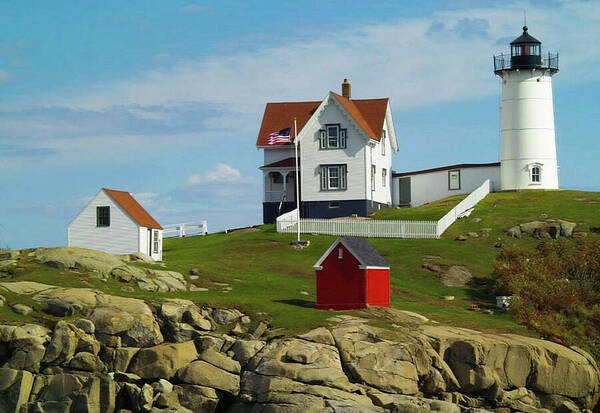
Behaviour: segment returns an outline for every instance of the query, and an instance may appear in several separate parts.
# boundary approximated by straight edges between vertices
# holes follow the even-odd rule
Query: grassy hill
[[[439,240],[370,239],[371,244],[391,263],[392,307],[418,312],[440,322],[487,330],[523,332],[522,327],[516,325],[509,314],[496,312],[492,315],[470,310],[472,303],[495,309],[495,298],[486,292],[485,284],[489,283],[498,243],[532,249],[539,241],[532,239],[515,239],[504,236],[504,230],[515,224],[546,218],[560,218],[577,222],[576,230],[589,231],[589,227],[600,226],[600,193],[569,191],[548,191],[544,192],[508,192],[491,194],[479,204],[469,218],[458,220]],[[294,235],[276,233],[274,227],[267,225],[255,231],[166,240],[164,256],[169,268],[186,273],[194,266],[200,270],[200,279],[194,282],[199,286],[209,288],[212,292],[193,293],[194,297],[215,305],[235,305],[251,312],[267,311],[275,324],[290,329],[299,329],[321,323],[331,314],[313,309],[315,288],[313,265],[336,237],[303,235],[311,244],[309,248],[299,251],[288,246]],[[438,275],[421,267],[427,261],[442,266],[458,265],[467,267],[475,277],[475,287],[447,287],[441,283]],[[412,209],[395,209],[378,213],[376,218],[399,219],[435,219],[436,214],[460,201],[460,196]],[[487,237],[471,238],[465,242],[455,241],[456,236],[468,232],[479,232],[485,228],[492,228]],[[231,292],[220,292],[214,282],[227,282],[232,288]],[[455,296],[453,301],[442,300],[443,296]],[[304,290],[311,295],[302,295]]]
[[[514,322],[510,314],[496,311],[494,298],[487,290],[498,245],[534,248],[538,241],[530,238],[516,239],[505,237],[504,230],[516,224],[544,218],[559,218],[577,222],[576,230],[589,232],[589,227],[600,227],[600,192],[548,191],[544,192],[508,192],[491,194],[477,205],[470,217],[458,221],[438,240],[369,239],[371,243],[391,264],[392,307],[414,311],[443,323],[489,331],[507,331],[527,334],[526,330]],[[132,296],[152,300],[175,296],[215,306],[236,307],[258,318],[268,318],[274,325],[284,328],[283,333],[300,331],[323,324],[333,313],[314,309],[315,289],[313,265],[336,237],[303,235],[303,239],[310,239],[310,248],[295,251],[289,244],[294,235],[276,233],[273,225],[265,225],[254,230],[197,237],[166,239],[164,243],[164,261],[167,269],[177,271],[188,277],[191,268],[198,268],[199,275],[192,283],[209,290],[180,293],[150,293],[137,290],[128,294],[122,291],[123,284],[115,281],[102,281],[85,273],[56,269],[30,262],[25,269],[13,275],[13,280],[30,280],[65,286],[92,287],[112,294]],[[461,199],[455,197],[417,208],[382,211],[375,217],[385,219],[436,219]],[[441,283],[439,274],[423,268],[424,263],[434,264],[442,268],[455,265],[466,267],[474,276],[473,286],[449,287]],[[0,308],[0,321],[21,322],[28,321],[28,317],[18,316],[5,306]],[[462,242],[454,240],[457,236],[468,232],[477,232],[481,236]],[[494,309],[493,314],[469,310],[473,302],[484,308]],[[444,301],[443,296],[455,296],[453,301]],[[364,312],[347,312],[354,314],[370,315]]]

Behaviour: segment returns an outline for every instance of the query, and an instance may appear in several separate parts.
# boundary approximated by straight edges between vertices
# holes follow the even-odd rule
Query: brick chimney
[[[342,96],[347,98],[350,99],[351,99],[351,85],[347,78],[345,78],[342,84]]]

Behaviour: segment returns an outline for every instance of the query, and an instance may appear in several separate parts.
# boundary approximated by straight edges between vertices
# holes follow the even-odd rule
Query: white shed
[[[500,162],[482,164],[461,164],[410,172],[394,173],[392,181],[392,198],[394,206],[417,206],[455,195],[469,194],[483,183],[486,179],[490,180],[492,192],[500,189]]]
[[[98,250],[113,254],[127,254],[139,252],[149,255],[156,261],[162,261],[162,247],[163,229],[157,221],[137,202],[129,192],[102,188],[68,226],[68,245]]]

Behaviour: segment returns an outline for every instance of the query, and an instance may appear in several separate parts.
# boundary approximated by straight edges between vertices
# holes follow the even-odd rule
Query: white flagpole
[[[296,203],[297,209],[296,207],[297,213],[297,241],[300,242],[300,203],[299,199],[300,197],[299,178],[298,155],[298,150],[297,127],[297,122],[295,117],[294,120],[294,131],[295,137],[294,141],[295,151],[296,178]]]

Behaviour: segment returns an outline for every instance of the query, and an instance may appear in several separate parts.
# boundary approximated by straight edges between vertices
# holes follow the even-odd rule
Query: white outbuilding
[[[157,261],[162,261],[162,248],[163,228],[135,199],[129,192],[102,188],[68,226],[68,245],[98,250],[113,254],[127,254],[139,252],[150,256]]]

